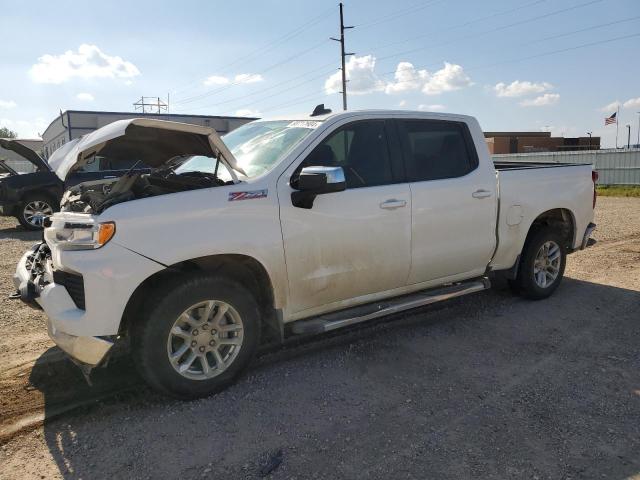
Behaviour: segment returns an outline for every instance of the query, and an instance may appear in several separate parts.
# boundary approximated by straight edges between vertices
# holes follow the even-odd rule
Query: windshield
[[[248,177],[254,177],[262,174],[272,169],[286,154],[315,128],[320,125],[320,121],[263,121],[248,123],[221,138],[235,157],[239,165],[246,173]]]
[[[228,170],[222,162],[218,163],[217,159],[215,158],[203,155],[196,155],[187,157],[186,160],[182,159],[177,162],[184,161],[177,168],[173,169],[176,174],[180,174],[190,172],[201,172],[213,174],[215,173],[218,178],[226,182],[228,181],[232,181],[232,177]]]

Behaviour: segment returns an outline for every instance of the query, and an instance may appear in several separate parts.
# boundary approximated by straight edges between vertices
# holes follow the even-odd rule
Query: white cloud
[[[541,93],[549,90],[554,87],[548,82],[541,82],[537,83],[533,82],[516,80],[509,84],[502,82],[495,85],[493,89],[498,97],[519,97],[537,93]]]
[[[617,100],[601,108],[600,111],[605,112],[603,113],[611,112],[615,111],[622,105],[620,101]]]
[[[348,92],[355,95],[372,93],[378,91],[384,90],[385,86],[383,81],[375,74],[375,66],[376,58],[370,55],[359,57],[354,55],[350,57],[346,65],[346,76],[349,81],[348,86]],[[327,94],[339,93],[342,89],[341,71],[338,71],[330,76],[325,82],[324,88]]]
[[[138,68],[132,63],[117,56],[111,56],[104,53],[95,45],[81,44],[76,52],[69,50],[60,55],[54,55],[46,54],[38,58],[38,62],[31,67],[30,72],[31,78],[38,83],[47,83],[58,84],[66,82],[75,77],[84,79],[101,78],[130,78],[140,75]]]
[[[234,81],[235,83],[242,84],[246,84],[259,82],[263,81],[263,78],[261,74],[250,74],[247,73],[243,74],[239,74],[235,76]]]
[[[220,85],[225,85],[231,82],[230,81],[227,77],[221,76],[213,75],[206,78],[203,83],[205,86]]]
[[[458,90],[473,85],[473,83],[468,75],[464,71],[462,66],[445,62],[445,66],[429,77],[429,79],[422,88],[423,93],[430,95],[436,95],[445,92]]]
[[[399,107],[403,107],[406,106],[407,103],[406,100],[401,100],[398,105]]]
[[[422,111],[442,111],[446,109],[446,106],[439,104],[430,104],[432,105],[426,104],[419,104],[417,108]]]
[[[560,95],[556,93],[546,93],[533,99],[522,100],[519,105],[526,107],[536,107],[553,105],[557,103],[560,99]]]
[[[256,110],[246,109],[240,109],[235,112],[236,117],[237,116],[246,117],[260,117],[261,113],[260,112]]]
[[[385,93],[390,94],[421,89],[430,76],[426,70],[416,70],[412,63],[408,62],[399,62],[394,75],[394,81],[388,84],[385,89]]]
[[[83,101],[90,102],[95,100],[93,99],[95,99],[93,95],[89,93],[78,93],[76,96],[77,99]]]
[[[17,132],[19,138],[38,138],[43,131],[48,127],[48,123],[43,117],[38,117],[34,120],[14,120],[6,118],[0,118],[0,125],[8,128]]]
[[[243,73],[245,74],[238,74],[233,78],[233,84],[247,84],[259,82],[263,81],[264,79],[261,74]],[[230,78],[223,76],[213,75],[206,78],[203,83],[205,86],[222,85],[229,85],[232,81]]]
[[[640,108],[640,97],[636,98],[633,98],[626,101],[623,105],[624,108]]]
[[[5,109],[9,109],[14,108],[17,106],[16,102],[15,102],[11,100],[4,100],[0,99],[0,108]]]
[[[381,80],[375,71],[376,58],[371,55],[361,57],[351,56],[346,66],[346,75],[349,82],[348,89],[350,94],[366,94],[383,91],[387,94],[392,94],[419,90],[428,95],[437,95],[445,92],[457,90],[473,85],[471,79],[464,71],[462,66],[445,62],[443,68],[432,73],[425,70],[417,70],[411,62],[401,62],[397,65],[393,81],[387,82]],[[338,71],[325,80],[325,93],[331,94],[340,92],[342,88],[341,77],[341,72]]]
[[[415,90],[419,90],[428,95],[437,95],[445,92],[457,90],[473,85],[473,83],[470,78],[464,71],[462,66],[445,62],[444,67],[432,74],[425,70],[418,70],[409,62],[400,62],[397,67],[394,76],[394,81],[388,83],[385,89],[386,94],[390,94]]]

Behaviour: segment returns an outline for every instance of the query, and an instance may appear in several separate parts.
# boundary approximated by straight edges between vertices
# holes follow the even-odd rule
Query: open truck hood
[[[4,149],[12,151],[31,163],[35,166],[38,171],[48,171],[50,168],[46,161],[39,156],[36,152],[20,143],[18,140],[0,139],[0,146]]]
[[[64,180],[71,170],[81,165],[92,155],[103,155],[114,159],[131,160],[139,160],[151,167],[160,167],[176,156],[193,155],[205,155],[219,158],[228,168],[234,180],[238,181],[235,171],[245,174],[229,150],[214,129],[202,126],[154,119],[136,118],[116,121],[73,141],[69,142],[54,152],[48,162],[60,179]]]

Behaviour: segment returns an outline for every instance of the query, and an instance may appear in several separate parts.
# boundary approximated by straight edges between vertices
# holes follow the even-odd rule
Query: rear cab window
[[[478,167],[478,157],[467,125],[462,122],[438,120],[429,120],[411,119],[409,120],[398,120],[398,128],[403,149],[406,167],[407,181],[414,182],[436,180],[463,177]]]

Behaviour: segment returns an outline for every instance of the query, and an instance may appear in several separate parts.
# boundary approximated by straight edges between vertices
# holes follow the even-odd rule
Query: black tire
[[[43,227],[40,222],[39,225],[29,221],[26,212],[27,207],[35,202],[39,202],[46,205],[50,209],[52,213],[58,211],[59,208],[56,202],[52,200],[50,196],[44,193],[34,193],[25,197],[25,198],[20,204],[15,214],[18,221],[25,229],[33,231],[42,230]]]
[[[510,286],[514,292],[532,300],[539,300],[549,297],[558,287],[563,277],[566,263],[566,248],[565,243],[557,231],[548,227],[544,227],[533,233],[527,240],[524,246],[516,279],[510,282]],[[557,276],[544,287],[540,286],[536,281],[534,272],[536,257],[541,248],[548,242],[552,242],[559,246],[560,259]]]
[[[258,305],[250,292],[235,281],[197,273],[183,276],[157,289],[146,303],[142,317],[133,325],[131,333],[132,356],[138,370],[148,384],[163,393],[182,399],[192,399],[208,396],[221,390],[233,382],[249,364],[257,349],[260,341],[260,317]],[[187,378],[176,371],[169,361],[167,346],[171,328],[178,317],[191,306],[207,300],[222,301],[232,306],[241,318],[243,326],[243,337],[239,352],[229,366],[219,374],[212,378],[198,380]]]

